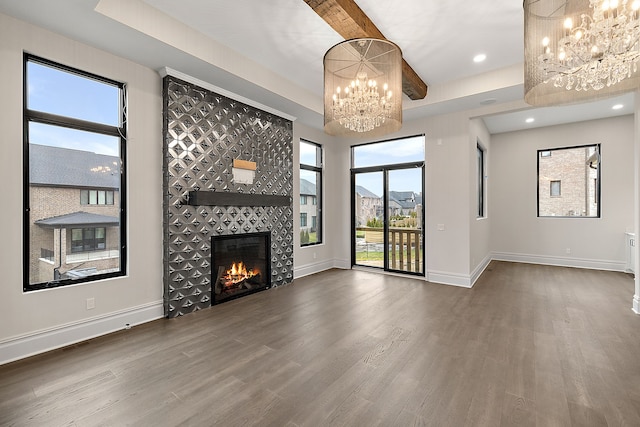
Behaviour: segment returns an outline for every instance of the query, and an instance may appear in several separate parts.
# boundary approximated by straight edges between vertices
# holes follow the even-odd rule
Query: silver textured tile
[[[214,235],[235,234],[271,230],[271,287],[285,284],[293,281],[293,206],[277,207],[190,206],[185,202],[188,191],[204,190],[293,196],[293,127],[292,122],[172,77],[164,78],[164,184],[164,262],[165,316],[174,317],[209,307],[211,302],[210,238]],[[237,158],[257,162],[256,179],[252,185],[237,184],[232,181],[232,161]]]

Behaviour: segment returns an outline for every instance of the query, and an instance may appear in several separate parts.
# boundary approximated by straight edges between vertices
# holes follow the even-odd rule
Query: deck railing
[[[422,229],[399,227],[390,227],[388,236],[389,252],[389,268],[393,270],[412,272],[423,272],[422,235]],[[361,233],[364,232],[364,243],[367,254],[375,253],[384,251],[384,229],[373,227],[359,227],[355,229]],[[383,267],[383,259],[382,255],[375,261],[362,262],[366,265],[374,265],[379,267]],[[380,247],[379,251],[371,250],[370,246]],[[358,254],[356,261],[359,261]]]

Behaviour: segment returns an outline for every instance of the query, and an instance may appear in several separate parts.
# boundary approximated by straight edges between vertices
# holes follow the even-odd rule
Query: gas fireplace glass
[[[270,288],[270,232],[233,235],[216,236],[212,237],[212,303],[216,304],[255,292]]]

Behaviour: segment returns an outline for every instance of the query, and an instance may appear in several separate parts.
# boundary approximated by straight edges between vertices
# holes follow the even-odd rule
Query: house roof
[[[84,226],[101,227],[118,226],[120,222],[119,218],[115,217],[79,211],[73,213],[56,216],[35,221],[35,224],[45,228],[68,228]]]
[[[301,178],[300,181],[300,195],[314,195],[314,197],[317,193],[316,189],[316,185],[305,179]]]
[[[356,188],[356,193],[362,197],[373,198],[377,199],[381,198],[364,187],[362,186],[357,185]]]
[[[93,152],[34,144],[29,144],[30,185],[39,185],[73,187],[120,189],[120,161],[119,157],[93,153]]]
[[[422,204],[422,197],[420,193],[416,193],[411,191],[389,191],[389,198],[395,201],[403,208],[413,209],[418,204]]]

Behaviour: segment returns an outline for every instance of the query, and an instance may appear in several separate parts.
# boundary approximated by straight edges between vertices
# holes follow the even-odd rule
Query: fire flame
[[[237,283],[255,276],[260,273],[251,269],[247,269],[243,262],[239,262],[237,263],[233,263],[230,269],[226,271],[226,275],[224,277],[227,286],[228,285]]]

